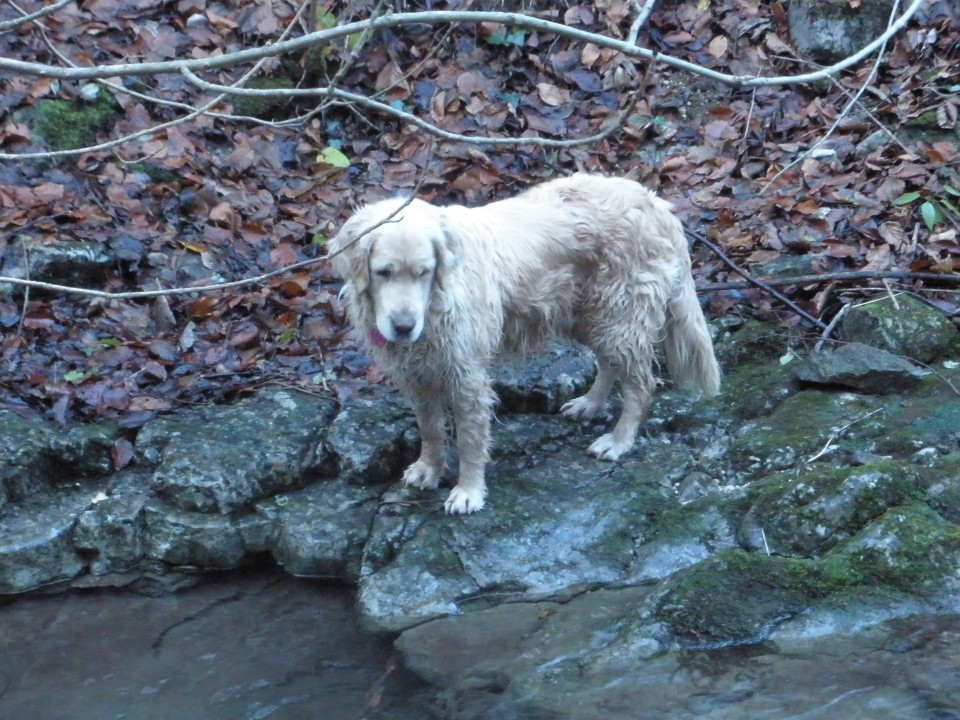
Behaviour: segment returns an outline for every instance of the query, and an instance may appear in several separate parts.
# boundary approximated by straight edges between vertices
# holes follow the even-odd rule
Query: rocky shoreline
[[[941,314],[905,294],[852,308],[838,331],[843,343],[813,353],[789,352],[782,331],[750,321],[725,323],[716,341],[726,375],[723,394],[711,402],[670,388],[659,393],[639,446],[618,464],[597,463],[583,453],[597,429],[555,416],[557,407],[591,380],[592,361],[580,350],[558,346],[522,368],[506,368],[497,380],[502,403],[489,478],[495,490],[484,512],[465,517],[442,514],[442,494],[401,489],[396,480],[417,449],[416,425],[403,398],[377,389],[340,408],[329,398],[269,387],[232,405],[207,407],[154,419],[136,432],[111,424],[63,428],[0,411],[0,593],[126,585],[155,593],[189,584],[199,571],[233,568],[268,558],[293,575],[337,579],[356,586],[361,620],[370,631],[400,633],[396,644],[408,666],[441,688],[516,698],[549,684],[537,707],[576,697],[580,708],[601,708],[610,678],[671,649],[710,648],[844,632],[906,614],[960,612],[960,372],[956,329]],[[132,463],[114,473],[115,452],[126,441],[133,449]],[[471,638],[485,637],[471,656]]]

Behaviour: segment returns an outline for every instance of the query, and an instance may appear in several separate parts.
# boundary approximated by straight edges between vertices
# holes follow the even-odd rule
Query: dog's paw
[[[565,417],[573,419],[590,419],[595,417],[603,411],[604,407],[604,403],[597,403],[591,400],[586,395],[574,399],[566,403],[562,406],[560,411]]]
[[[432,467],[427,463],[421,460],[418,460],[408,467],[404,473],[402,479],[403,484],[409,486],[425,490],[432,490],[438,487],[440,478],[441,470]]]
[[[484,507],[486,491],[482,488],[464,488],[458,485],[452,489],[444,505],[445,511],[449,514],[469,514],[478,511]]]
[[[600,460],[613,461],[617,460],[625,453],[631,449],[633,443],[626,443],[616,440],[613,433],[608,433],[603,435],[593,442],[588,449],[588,453]]]

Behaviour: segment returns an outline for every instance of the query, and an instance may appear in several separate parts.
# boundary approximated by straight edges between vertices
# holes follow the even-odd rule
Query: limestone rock
[[[359,578],[362,554],[379,501],[379,493],[376,488],[355,486],[338,479],[321,482],[300,490],[282,494],[258,504],[258,513],[269,519],[272,529],[266,545],[276,561],[292,575],[340,579],[355,583]]]
[[[321,472],[328,461],[328,452],[321,438],[335,409],[330,401],[294,391],[276,389],[264,392],[233,405],[204,408],[196,418],[160,418],[144,428],[137,440],[138,453],[147,460],[160,463],[151,481],[155,491],[174,505],[187,511],[227,513],[250,506],[257,500],[306,483],[310,473]]]
[[[198,569],[227,569],[239,566],[247,556],[248,552],[241,529],[235,518],[225,515],[186,511],[159,500],[152,500],[144,507],[144,554],[148,559],[157,560],[172,566],[189,566]]]
[[[891,353],[923,362],[929,362],[957,351],[960,335],[952,323],[939,311],[906,294],[900,294],[892,298],[888,296],[852,307],[840,324],[837,335],[839,339],[849,342],[856,342],[883,349]]]
[[[356,484],[376,484],[398,479],[404,467],[415,459],[417,439],[412,411],[407,404],[391,399],[382,397],[372,400],[357,400],[342,408],[330,425],[327,435],[327,444],[336,464],[336,474],[340,478]]]
[[[85,570],[85,563],[72,544],[72,530],[77,515],[90,505],[100,488],[85,487],[77,489],[52,491],[30,501],[9,506],[0,511],[0,594],[22,592],[69,580]]]
[[[366,553],[358,600],[366,622],[379,629],[402,629],[439,615],[458,613],[479,602],[481,606],[495,599],[556,597],[585,588],[615,582],[627,571],[636,546],[648,531],[653,516],[677,505],[670,484],[661,485],[663,476],[681,478],[692,461],[686,448],[664,445],[648,447],[630,463],[611,467],[586,456],[581,450],[562,449],[520,474],[504,460],[487,472],[493,488],[484,512],[469,517],[447,516],[435,511],[425,517],[413,511],[407,517],[413,528],[406,532],[398,528],[396,513],[382,512],[374,522],[373,535],[385,532],[399,540],[394,547],[381,548],[379,556]]]
[[[507,362],[496,369],[493,380],[500,407],[504,411],[523,412],[556,413],[563,403],[587,390],[595,373],[593,355],[586,347],[564,342],[559,342],[549,348],[543,350],[520,362]]]
[[[819,385],[848,387],[862,392],[884,394],[900,392],[917,387],[925,373],[904,358],[881,349],[853,342],[838,347],[812,353],[795,371],[795,376],[803,382]]]
[[[854,5],[846,0],[791,0],[788,9],[788,22],[791,39],[800,53],[822,62],[836,62],[852,55],[882,34],[887,26],[893,5],[892,0],[870,0]]]
[[[104,576],[110,574],[122,574],[136,569],[144,556],[144,508],[150,496],[147,471],[136,468],[129,468],[112,478],[104,493],[94,498],[94,502],[78,516],[73,532],[73,543],[77,550],[82,551],[88,559],[88,569],[92,576]]]
[[[21,237],[10,246],[5,255],[4,274],[9,277],[42,281],[55,284],[86,287],[99,284],[105,275],[114,265],[116,260],[101,242],[61,239],[51,244],[41,238]],[[23,286],[13,286],[21,291]]]

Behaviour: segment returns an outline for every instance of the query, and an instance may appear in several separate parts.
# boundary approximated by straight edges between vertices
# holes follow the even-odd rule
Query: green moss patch
[[[121,117],[121,110],[113,96],[102,91],[94,102],[70,101],[59,99],[42,99],[36,103],[33,129],[52,150],[69,150],[83,147],[93,144],[98,133],[108,130]]]

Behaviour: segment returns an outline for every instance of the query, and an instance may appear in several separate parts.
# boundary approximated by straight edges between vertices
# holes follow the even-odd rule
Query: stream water
[[[369,637],[358,630],[350,590],[285,576],[278,571],[257,571],[210,578],[188,591],[156,597],[106,590],[6,599],[0,607],[0,719],[5,720],[415,720],[436,717],[435,692],[400,667],[388,640]],[[960,616],[919,617],[881,624],[855,637],[823,638],[709,652],[667,653],[622,680],[620,702],[604,701],[604,720],[710,719],[715,720],[960,720]],[[509,693],[491,706],[460,705],[460,717],[495,720],[526,720],[529,716],[511,705]],[[572,715],[548,713],[542,717],[579,719]]]
[[[189,590],[157,597],[103,590],[18,599],[0,608],[0,720],[314,720],[403,720],[424,717],[431,700],[423,686],[393,660],[391,642],[362,634],[356,627],[352,593],[348,589],[292,578],[275,571],[233,573],[206,580]]]

